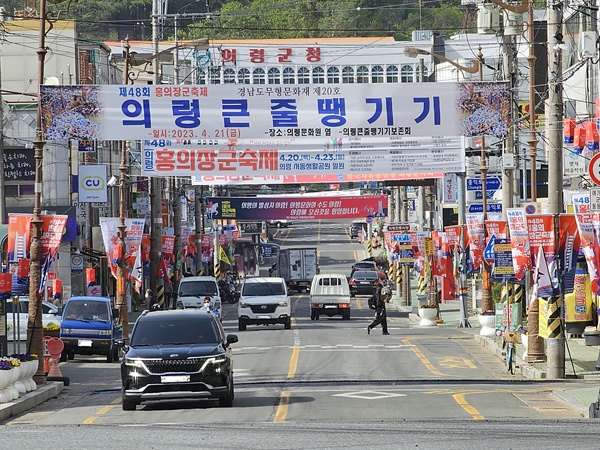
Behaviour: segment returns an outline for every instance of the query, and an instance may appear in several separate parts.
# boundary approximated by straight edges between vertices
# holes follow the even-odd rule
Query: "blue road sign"
[[[487,206],[487,212],[490,213],[501,213],[502,211],[502,204],[498,203],[488,203]],[[483,205],[481,204],[470,204],[468,210],[469,213],[479,213],[483,212]]]
[[[410,242],[410,235],[406,234],[395,234],[393,235],[392,236],[392,240],[396,242]]]
[[[494,257],[495,259],[494,252],[494,246],[496,239],[495,235],[492,235],[489,239],[489,240],[484,250],[484,259],[486,259],[491,265],[494,261]]]
[[[483,185],[480,178],[467,178],[466,183],[467,191],[482,191]],[[501,177],[486,177],[486,191],[500,189],[501,185]]]

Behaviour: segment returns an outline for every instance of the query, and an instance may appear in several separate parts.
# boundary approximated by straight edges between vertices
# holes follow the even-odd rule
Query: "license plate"
[[[325,305],[325,308],[337,308],[337,305]]]
[[[365,281],[361,281],[360,284],[364,285],[368,285],[372,283]]]
[[[190,376],[188,375],[175,375],[171,376],[161,376],[161,383],[174,383],[189,382],[190,380]]]
[[[92,347],[92,340],[78,340],[78,346],[81,347]]]
[[[303,286],[307,286],[308,284],[308,282],[299,282],[299,285]]]
[[[271,319],[271,316],[269,315],[260,315],[259,314],[258,319]]]

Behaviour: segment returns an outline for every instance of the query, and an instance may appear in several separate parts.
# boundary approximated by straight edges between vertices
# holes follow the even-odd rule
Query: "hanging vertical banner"
[[[485,224],[488,236],[495,236],[499,239],[503,239],[507,238],[507,221],[498,220],[486,220]]]
[[[510,234],[511,247],[515,272],[515,277],[519,280],[523,279],[527,271],[531,270],[532,266],[531,261],[531,256],[527,226],[524,208],[508,208],[507,213],[508,223]]]
[[[554,217],[550,214],[538,214],[536,215],[526,215],[526,225],[527,229],[531,255],[537,255],[539,246],[542,246],[546,260],[550,263],[555,259],[555,246]]]
[[[144,219],[126,218],[125,223],[126,227],[125,231],[126,235],[125,240],[125,256],[127,263],[128,273],[130,273],[136,258],[136,254],[139,250],[143,233]],[[100,217],[100,224],[105,250],[112,274],[117,279],[116,271],[117,267],[112,256],[118,237],[118,226],[121,218]]]
[[[574,214],[561,214],[559,217],[559,231],[558,254],[559,266],[561,270],[560,278],[562,292],[567,293],[572,292],[574,287],[574,279],[579,251],[581,244],[581,239],[577,229],[577,222]]]
[[[473,268],[474,270],[478,270],[483,261],[483,253],[485,245],[484,240],[484,217],[483,213],[476,213],[474,214],[466,214],[466,221],[467,231],[469,238],[469,244],[472,258]]]

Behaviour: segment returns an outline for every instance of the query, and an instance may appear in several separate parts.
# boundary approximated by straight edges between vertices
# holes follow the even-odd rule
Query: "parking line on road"
[[[103,415],[115,407],[113,405],[109,405],[104,407],[97,412],[94,415],[87,418],[83,421],[83,424],[91,424],[95,422],[95,421],[98,417],[98,415]]]
[[[295,347],[292,351],[292,355],[290,359],[289,367],[287,377],[289,379],[294,378],[297,369],[297,365],[299,352],[299,348]]]
[[[290,391],[282,391],[279,397],[279,401],[273,422],[283,422],[286,420],[289,404]]]
[[[444,376],[444,374],[436,369],[433,365],[425,356],[416,346],[412,346],[412,350],[415,354],[425,366],[428,369],[434,374],[437,375]],[[403,339],[403,343],[407,345],[412,345],[408,339]]]
[[[472,420],[484,420],[484,416],[480,414],[478,410],[470,405],[468,403],[465,399],[463,394],[456,394],[452,396],[457,403],[469,414],[472,415]]]

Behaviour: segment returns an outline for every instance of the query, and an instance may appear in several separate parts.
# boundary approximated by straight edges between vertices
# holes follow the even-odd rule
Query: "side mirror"
[[[227,346],[238,342],[239,340],[237,335],[233,334],[230,334],[226,336],[226,342]]]
[[[113,308],[112,311],[112,315],[113,319],[115,319],[119,317],[119,310],[115,308]]]

